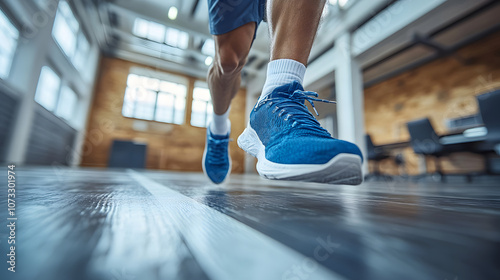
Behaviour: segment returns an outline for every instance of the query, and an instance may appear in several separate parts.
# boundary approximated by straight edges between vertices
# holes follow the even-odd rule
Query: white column
[[[336,86],[337,114],[337,120],[339,139],[356,143],[360,148],[365,156],[366,154],[366,146],[364,137],[365,133],[364,122],[364,107],[363,84],[363,78],[360,66],[353,58],[351,52],[351,34],[345,33],[337,40],[335,46],[337,55],[336,56],[335,82]],[[364,169],[366,170],[366,159]]]
[[[32,127],[35,110],[35,103],[34,98],[41,69],[45,62],[51,37],[51,31],[55,16],[56,4],[49,7],[54,10],[40,10],[33,14],[30,22],[31,28],[24,26],[20,31],[20,35],[17,49],[10,75],[7,81],[20,93],[18,106],[16,116],[14,120],[13,128],[6,159],[8,163],[23,164],[25,159],[26,152]]]

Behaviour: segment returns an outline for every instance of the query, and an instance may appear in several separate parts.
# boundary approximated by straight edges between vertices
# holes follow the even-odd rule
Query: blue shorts
[[[220,35],[228,32],[250,22],[255,22],[257,27],[264,18],[265,12],[266,0],[208,0],[210,31],[212,35]]]

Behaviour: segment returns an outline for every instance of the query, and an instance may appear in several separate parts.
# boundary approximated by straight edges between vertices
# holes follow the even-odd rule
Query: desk
[[[410,141],[403,141],[401,142],[397,142],[380,145],[377,146],[377,148],[380,148],[384,150],[403,149],[409,147],[410,147]]]
[[[465,130],[460,133],[456,133],[454,132],[444,135],[440,137],[439,142],[444,145],[448,145],[466,143],[470,143],[482,141],[486,140],[487,133],[487,129],[483,126],[471,128]]]

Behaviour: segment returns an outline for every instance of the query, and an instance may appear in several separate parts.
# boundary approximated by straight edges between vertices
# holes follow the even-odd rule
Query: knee
[[[245,64],[247,57],[247,53],[240,53],[233,50],[225,50],[221,49],[218,54],[217,63],[221,73],[224,75],[230,75],[239,74]]]

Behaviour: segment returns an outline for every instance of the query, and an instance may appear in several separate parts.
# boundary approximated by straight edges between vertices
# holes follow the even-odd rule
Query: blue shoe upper
[[[318,121],[309,111],[305,104],[306,99],[312,105],[315,110],[313,101],[335,103],[331,101],[318,99],[316,93],[304,91],[300,83],[294,81],[293,83],[276,88],[271,94],[256,104],[250,115],[250,125],[255,130],[264,146],[266,159],[274,163],[287,164],[324,164],[340,153],[354,154],[359,156],[363,159],[360,149],[353,143],[333,138],[328,131],[321,127]]]
[[[230,161],[228,152],[229,134],[223,136],[215,135],[211,133],[209,128],[207,128],[207,141],[205,161],[203,163],[205,172],[211,181],[218,184],[224,181],[229,172],[230,165]]]

